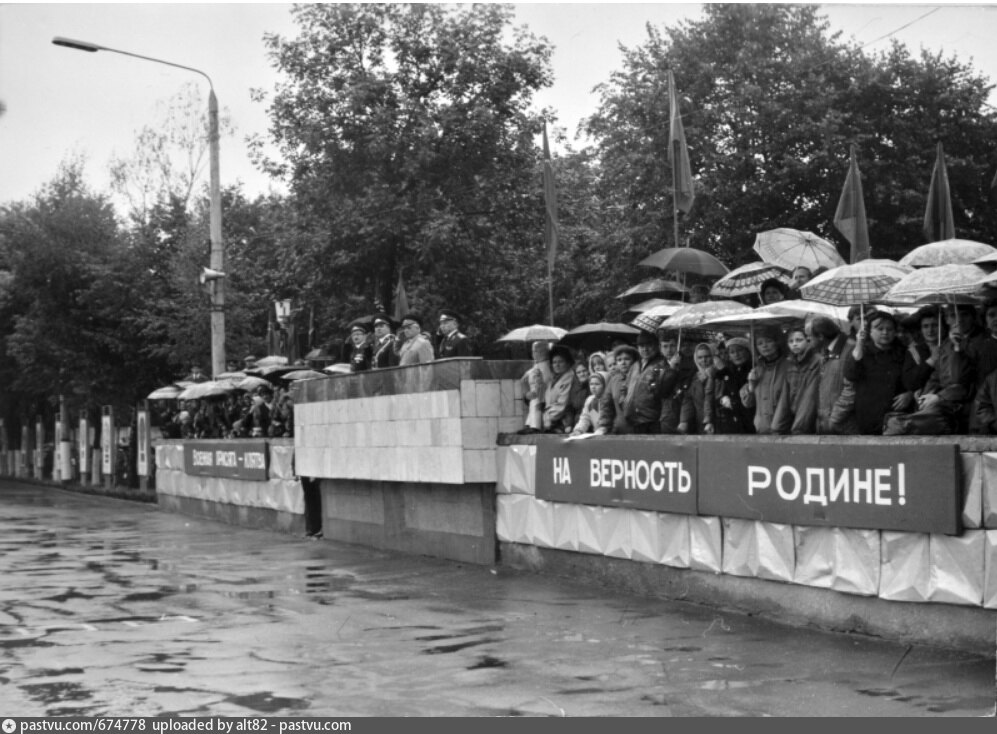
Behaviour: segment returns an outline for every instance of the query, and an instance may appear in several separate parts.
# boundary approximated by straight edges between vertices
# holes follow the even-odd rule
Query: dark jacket
[[[374,368],[384,368],[398,365],[399,361],[399,357],[395,348],[396,337],[392,334],[388,334],[382,341],[375,342],[373,349],[372,363]]]
[[[436,347],[436,359],[443,359],[457,357],[466,357],[473,356],[474,352],[472,344],[469,338],[458,331],[455,331],[450,334],[442,337],[438,340]]]
[[[636,431],[656,433],[659,429],[659,422],[661,418],[663,400],[674,391],[678,373],[669,367],[661,355],[657,355],[642,365],[640,359],[631,366],[628,374],[624,410],[626,420]]]
[[[716,372],[711,380],[707,383],[704,401],[704,422],[712,423],[715,434],[747,434],[754,433],[754,410],[745,406],[741,398],[740,392],[746,381],[751,368],[750,362],[740,367],[729,362],[724,368]],[[729,398],[730,408],[723,406],[723,397]]]
[[[927,363],[931,356],[931,351],[929,346],[921,342],[917,342],[908,346],[905,355],[902,377],[904,386],[907,391],[914,392],[923,389],[935,370],[935,365]]]
[[[664,434],[676,434],[680,423],[682,406],[691,381],[697,372],[695,364],[684,356],[677,367],[670,370],[675,373],[669,380],[669,384],[663,395],[661,406],[660,425],[660,432]]]
[[[680,417],[680,424],[685,424],[685,432],[689,434],[702,434],[706,418],[706,411],[705,407],[707,387],[713,379],[716,369],[710,368],[704,377],[698,372],[689,380],[684,395]]]
[[[349,360],[351,372],[357,372],[371,370],[373,363],[373,351],[371,345],[365,342],[362,346],[358,347],[354,345],[350,352]]]
[[[845,356],[843,373],[845,378],[853,383],[855,390],[855,402],[854,413],[859,433],[867,435],[882,435],[884,415],[892,411],[892,403],[895,396],[905,392],[902,380],[902,372],[905,349],[897,340],[885,350],[876,348],[869,339],[865,347],[862,359],[857,362],[850,350]]]
[[[850,400],[846,410],[839,402],[845,387],[844,378],[844,368],[845,356],[854,349],[854,341],[841,333],[824,352],[817,355],[820,361],[817,394],[817,412],[816,433],[821,434],[850,434],[857,433],[858,429],[854,422],[853,407]]]

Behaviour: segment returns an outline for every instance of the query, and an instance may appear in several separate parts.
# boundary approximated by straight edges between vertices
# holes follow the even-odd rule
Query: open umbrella
[[[749,313],[753,311],[751,307],[739,302],[730,300],[721,300],[719,301],[707,301],[695,304],[689,304],[678,310],[664,320],[659,327],[673,330],[699,327],[707,322],[723,316],[738,314]]]
[[[184,388],[182,388],[176,385],[169,385],[158,388],[149,394],[146,399],[151,400],[160,400],[175,399],[182,393]]]
[[[329,376],[325,373],[309,369],[299,369],[282,374],[282,379],[292,381],[307,379],[323,378]]]
[[[972,264],[947,264],[938,266],[919,268],[906,275],[883,295],[882,300],[887,303],[907,304],[920,303],[932,303],[941,304],[974,302],[973,294],[978,291],[981,282],[989,274],[982,267]]]
[[[323,371],[329,374],[348,374],[352,372],[350,364],[344,363],[336,363],[325,368]]]
[[[229,394],[235,387],[229,384],[210,381],[195,383],[184,389],[176,398],[183,400],[203,399],[205,398],[223,396]]]
[[[790,271],[798,267],[806,267],[812,272],[822,268],[827,269],[845,264],[844,260],[838,252],[835,245],[809,232],[788,228],[778,228],[757,234],[753,248],[765,262],[777,265]]]
[[[288,361],[287,357],[276,355],[269,355],[256,361],[255,366],[257,368],[281,365],[286,365]]]
[[[803,322],[810,316],[823,316],[833,320],[843,327],[848,325],[847,315],[848,307],[842,306],[833,306],[818,302],[801,299],[794,299],[770,304],[753,309],[749,312],[730,314],[705,322],[703,328],[725,331],[750,331],[751,327],[763,324],[772,324],[783,327]]]
[[[672,304],[672,303],[656,306],[641,313],[629,323],[639,329],[650,332],[655,332],[662,322],[677,311],[689,304],[679,302]]]
[[[560,339],[559,343],[573,348],[590,350],[607,348],[613,339],[621,339],[631,344],[639,332],[637,328],[628,324],[611,322],[599,322],[580,325],[569,331]]]
[[[668,271],[689,274],[695,274],[705,276],[723,276],[728,272],[728,268],[713,255],[705,251],[689,247],[668,247],[651,254],[639,262],[638,265],[653,267]]]
[[[655,278],[644,281],[616,296],[616,298],[623,300],[630,298],[640,298],[650,296],[655,296],[668,295],[676,293],[682,294],[690,292],[689,287],[677,281],[665,278]]]
[[[958,239],[948,239],[922,245],[915,248],[899,260],[899,264],[914,268],[933,267],[941,265],[954,264],[970,264],[980,259],[990,256],[997,257],[997,249],[987,244],[970,240]]]
[[[544,341],[556,341],[562,338],[568,331],[559,327],[536,324],[532,325],[518,328],[513,330],[496,340],[499,342],[521,342]]]
[[[901,265],[891,260],[879,259],[867,259],[851,265],[843,265],[820,274],[803,285],[800,290],[801,296],[810,301],[817,301],[836,306],[849,306],[859,304],[865,304],[880,300],[887,291],[904,277],[912,272],[912,268]]]
[[[627,307],[627,312],[638,313],[644,313],[654,308],[661,307],[676,309],[688,304],[684,303],[686,302],[657,298],[651,298],[631,306]]]
[[[786,286],[791,286],[793,281],[788,271],[776,265],[760,261],[746,264],[734,269],[715,282],[710,290],[710,296],[727,299],[740,296],[757,294],[762,283],[773,278],[777,279]]]
[[[264,378],[253,375],[249,375],[237,384],[237,388],[248,392],[252,392],[262,386],[270,387],[272,383]]]

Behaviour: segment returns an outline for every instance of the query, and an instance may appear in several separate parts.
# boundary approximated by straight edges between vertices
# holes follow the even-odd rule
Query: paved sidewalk
[[[163,512],[156,506],[0,480],[0,674],[6,715],[539,716],[989,716],[994,714],[995,666],[993,658],[791,628],[683,603],[638,598],[549,577],[394,554],[228,526]]]

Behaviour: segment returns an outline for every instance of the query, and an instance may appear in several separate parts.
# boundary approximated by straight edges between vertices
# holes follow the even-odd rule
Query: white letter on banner
[[[839,496],[843,494],[843,500],[846,504],[850,501],[849,484],[849,472],[847,468],[842,470],[841,475],[835,483],[834,468],[829,468],[828,471],[829,478],[828,482],[830,489],[830,502],[838,501]]]
[[[667,462],[663,462],[668,473],[668,489],[669,493],[673,492],[677,484],[677,471],[680,466],[678,462],[671,461]]]
[[[900,462],[897,466],[898,492],[898,504],[902,506],[906,504],[905,479],[905,464]]]
[[[553,480],[555,484],[571,484],[570,467],[567,457],[555,457],[553,468]]]
[[[748,495],[753,496],[755,489],[763,489],[768,488],[771,484],[771,473],[766,467],[748,465]],[[756,475],[760,475],[761,481],[756,480]]]
[[[874,481],[875,505],[892,505],[892,501],[889,496],[890,488],[890,479],[891,469],[876,469],[874,473]]]
[[[637,489],[643,491],[647,489],[650,479],[651,465],[644,461],[640,461],[637,466],[635,473],[635,485]]]
[[[610,486],[614,488],[619,480],[623,477],[623,462],[615,459],[611,461],[611,473]]]
[[[856,468],[853,471],[853,480],[852,485],[853,491],[852,498],[853,502],[858,503],[862,501],[860,498],[860,492],[864,492],[865,496],[865,503],[869,504],[873,503],[872,495],[873,483],[873,473],[871,469],[865,469],[864,478],[860,478],[860,474],[863,470]]]
[[[776,477],[776,485],[777,491],[781,498],[791,501],[796,499],[799,495],[801,491],[801,479],[799,474],[794,467],[784,466],[778,470]],[[795,485],[793,492],[788,493],[783,490],[783,476],[788,473],[793,477]]]
[[[664,485],[664,463],[656,461],[651,464],[650,474],[651,488],[656,492],[662,492]]]
[[[805,478],[806,488],[804,498],[804,504],[820,504],[827,507],[828,501],[826,496],[825,487],[824,474],[821,468],[806,467]],[[815,495],[813,491],[815,483],[812,479],[816,476],[819,481],[819,492]]]
[[[635,476],[636,470],[636,464],[641,462],[627,461],[624,468],[624,487],[627,489],[635,488],[636,484],[636,480]]]
[[[679,477],[678,493],[688,493],[691,489],[691,473],[683,469],[681,463],[679,463],[678,473]]]
[[[601,486],[601,461],[597,459],[590,459],[590,478],[589,483],[591,487],[597,487]]]

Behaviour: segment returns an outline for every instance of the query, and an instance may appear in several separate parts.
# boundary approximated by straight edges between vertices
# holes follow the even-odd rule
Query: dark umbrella
[[[590,351],[594,349],[600,350],[608,348],[612,339],[620,339],[629,343],[633,342],[640,330],[633,326],[623,323],[600,322],[596,323],[584,324],[571,330],[560,339],[558,343],[563,344],[572,348]]]
[[[728,268],[712,254],[695,248],[687,247],[669,247],[658,251],[641,260],[638,265],[653,267],[668,271],[706,276],[722,276],[728,273]]]
[[[689,292],[690,288],[683,284],[676,281],[664,278],[654,278],[638,284],[615,297],[622,300],[630,298],[638,298],[642,300],[648,297],[666,295],[678,293],[680,294]]]

